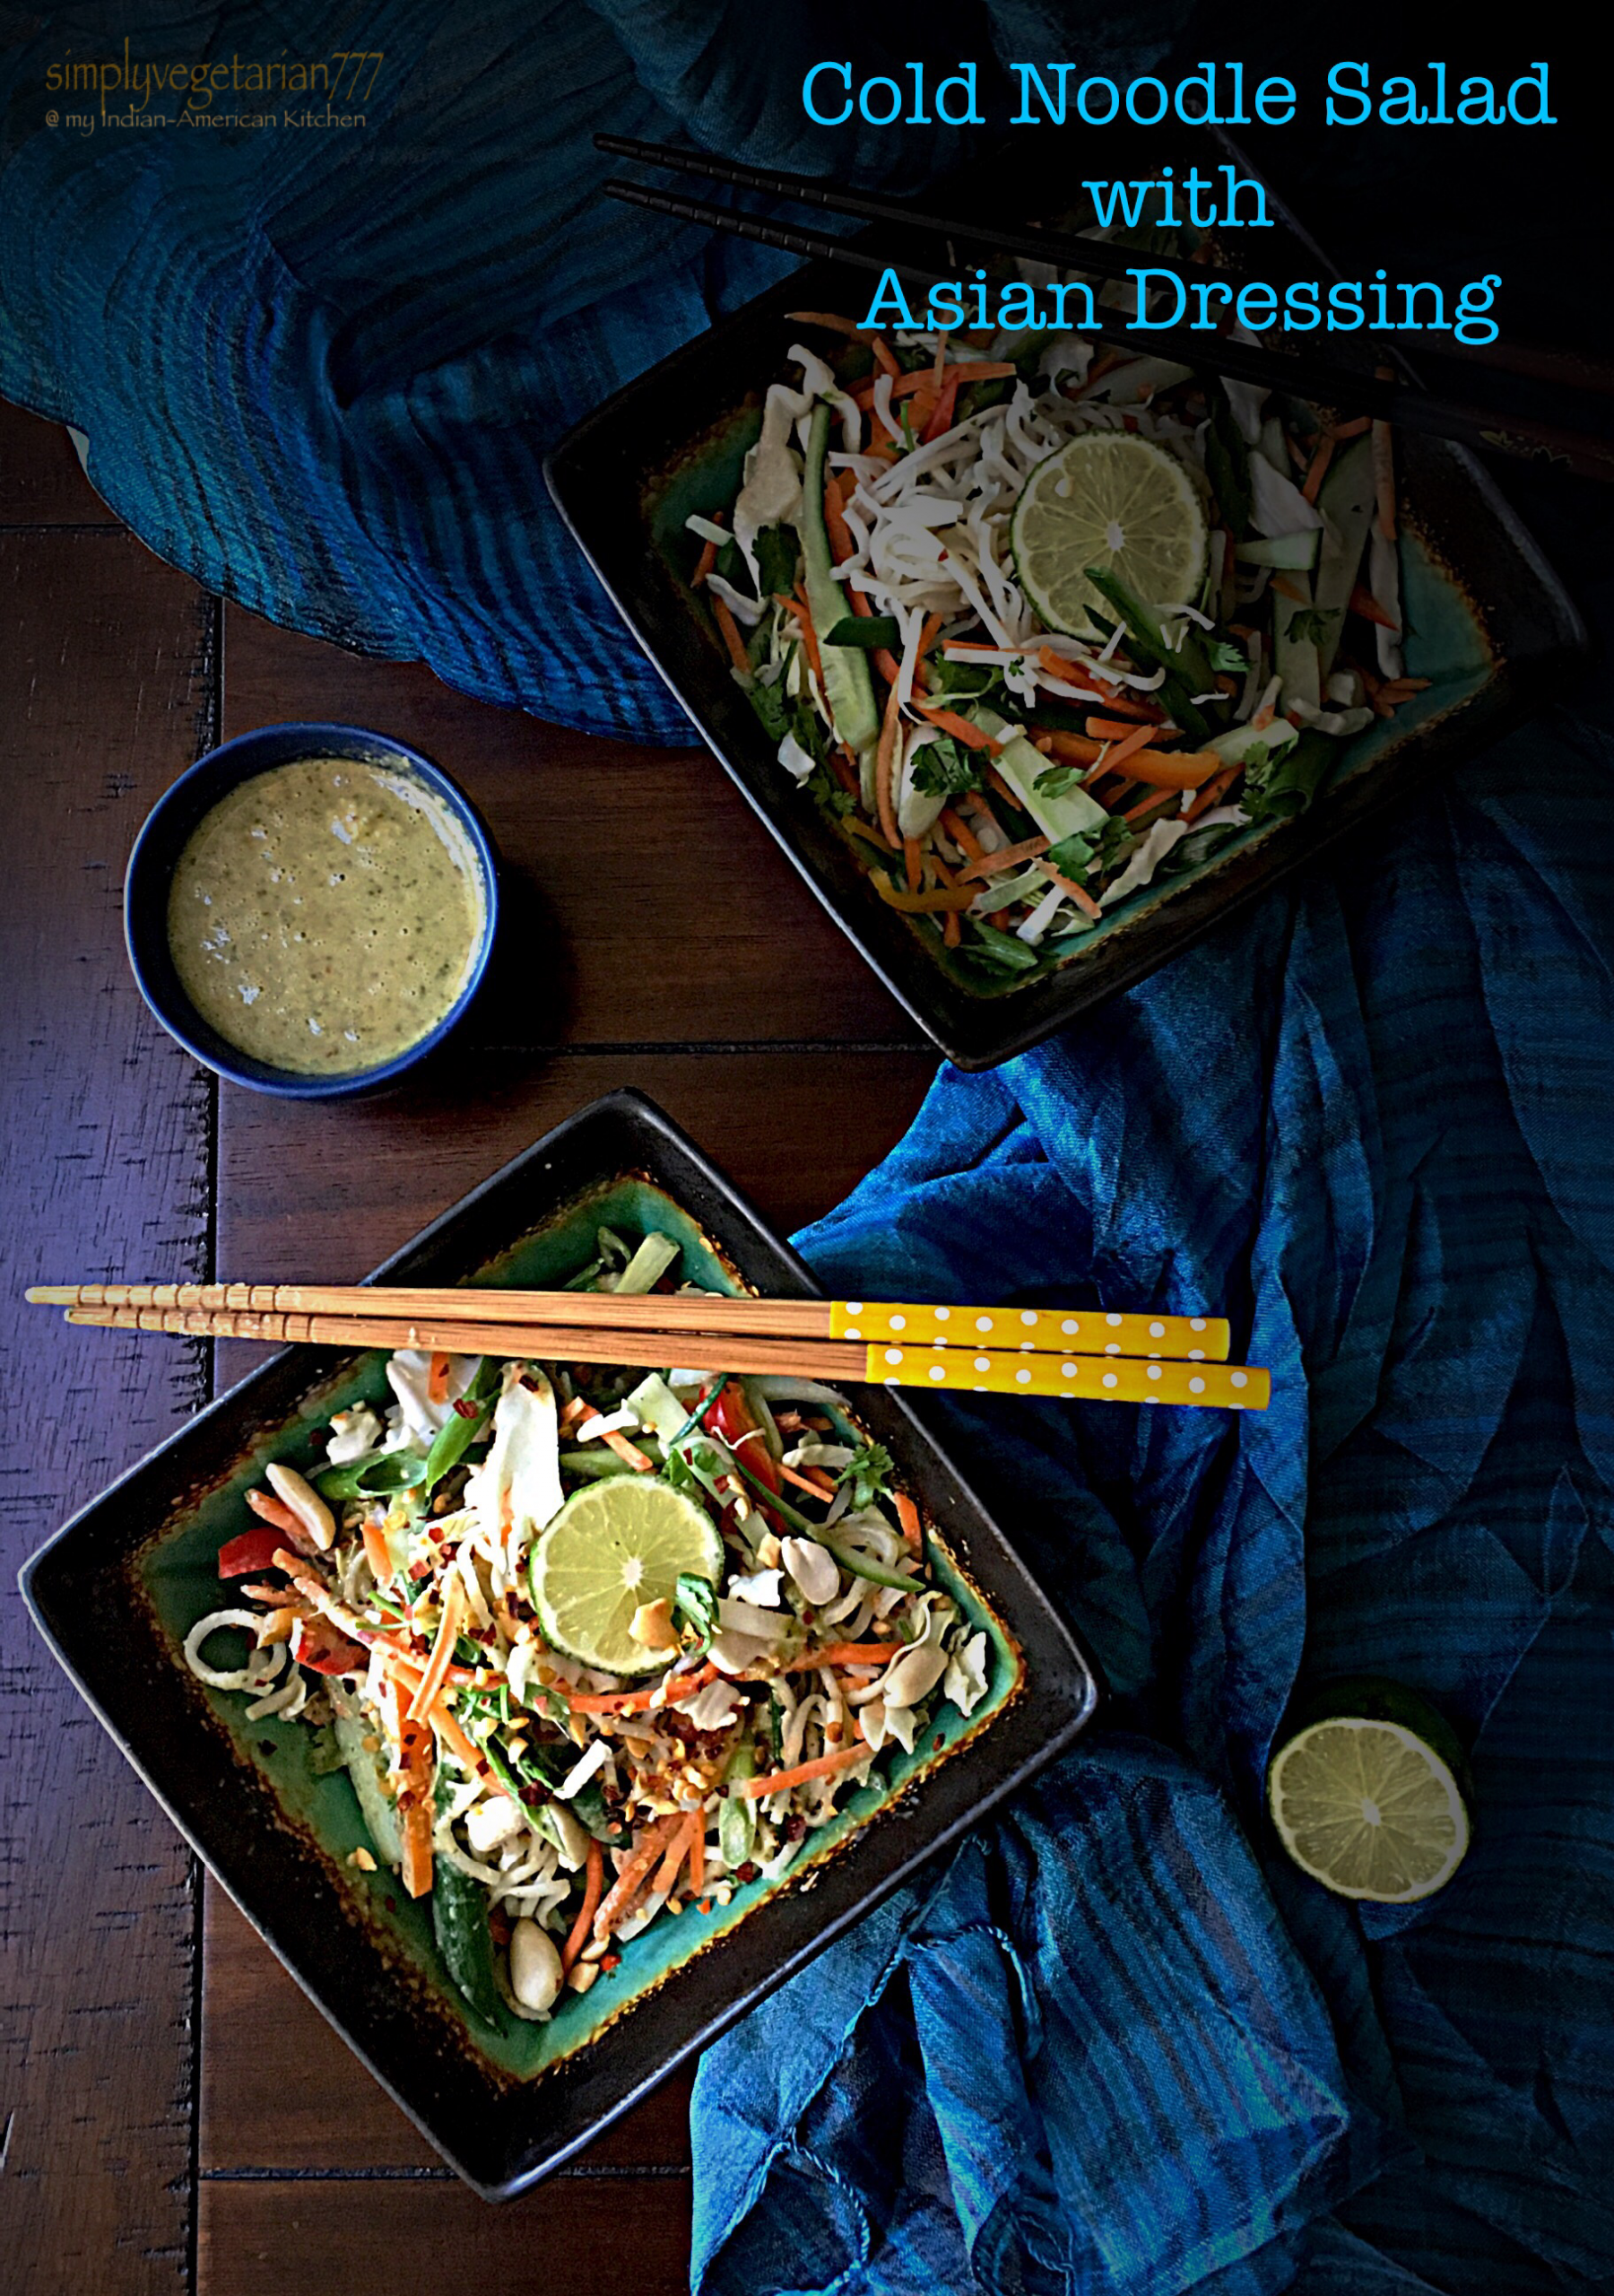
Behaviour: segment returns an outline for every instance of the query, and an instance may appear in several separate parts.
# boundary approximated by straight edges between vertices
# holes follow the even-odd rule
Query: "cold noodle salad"
[[[253,1520],[217,1557],[234,1599],[192,1627],[184,1655],[202,1682],[247,1697],[247,1717],[299,1719],[317,1730],[330,1766],[346,1763],[370,1840],[349,1861],[362,1869],[395,1868],[411,1897],[429,1897],[444,1961],[478,2017],[542,2019],[614,1971],[629,1941],[694,1904],[709,1912],[750,1882],[782,1876],[860,1787],[884,1783],[893,1748],[914,1752],[947,1701],[968,1718],[988,1691],[990,1642],[928,1570],[919,1515],[882,1447],[863,1438],[838,1392],[805,1380],[398,1352],[385,1365],[390,1402],[336,1413],[317,1472],[274,1463],[247,1499]],[[601,1228],[595,1257],[568,1288],[637,1292],[673,1288],[678,1244],[653,1232],[634,1245]],[[245,1661],[224,1664],[226,1629],[247,1631]]]

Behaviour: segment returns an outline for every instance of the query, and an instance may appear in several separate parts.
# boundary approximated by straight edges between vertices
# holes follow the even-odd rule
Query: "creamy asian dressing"
[[[477,855],[460,822],[435,794],[402,770],[337,758],[311,758],[271,769],[238,786],[202,819],[178,859],[167,914],[169,945],[180,982],[200,1016],[239,1049],[275,1068],[308,1074],[351,1074],[383,1064],[417,1043],[442,1020],[463,991],[483,935],[484,911]]]

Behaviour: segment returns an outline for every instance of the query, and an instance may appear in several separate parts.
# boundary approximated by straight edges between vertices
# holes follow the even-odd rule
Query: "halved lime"
[[[586,1664],[621,1676],[664,1668],[669,1654],[647,1649],[630,1637],[629,1627],[638,1607],[673,1596],[680,1572],[691,1572],[716,1585],[721,1581],[725,1558],[721,1535],[700,1506],[667,1485],[642,1474],[612,1477],[580,1489],[560,1509],[534,1547],[528,1575],[542,1630],[553,1647]]]
[[[1031,605],[1048,629],[1069,635],[1091,635],[1089,608],[1103,604],[1086,577],[1089,566],[1111,571],[1140,603],[1151,608],[1194,603],[1206,561],[1207,526],[1200,498],[1184,466],[1162,447],[1130,432],[1099,430],[1080,434],[1034,468],[1021,491],[1011,520],[1010,544],[1019,578]]]
[[[1457,1774],[1462,1763],[1447,1727],[1413,1695],[1393,1685],[1358,1684],[1369,1696],[1342,1702],[1374,1706],[1375,1713],[1337,1711],[1306,1724],[1280,1747],[1268,1775],[1268,1807],[1285,1850],[1301,1868],[1338,1895],[1384,1903],[1410,1903],[1431,1895],[1450,1879],[1470,1847],[1470,1820]],[[1393,1718],[1383,1709],[1393,1703],[1410,1718]],[[1371,1695],[1376,1686],[1392,1696]]]

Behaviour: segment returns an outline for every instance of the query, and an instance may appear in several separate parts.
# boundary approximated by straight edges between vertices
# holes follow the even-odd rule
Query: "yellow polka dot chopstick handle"
[[[830,1302],[830,1335],[837,1338],[911,1346],[940,1344],[1056,1353],[1226,1361],[1230,1347],[1230,1326],[1224,1318],[1107,1312],[1093,1309],[1041,1309],[847,1301]]]
[[[982,1393],[1138,1404],[1161,1404],[1262,1411],[1270,1401],[1270,1375],[1264,1369],[1188,1361],[1060,1355],[893,1344],[868,1345],[865,1375],[869,1382],[950,1392]]]

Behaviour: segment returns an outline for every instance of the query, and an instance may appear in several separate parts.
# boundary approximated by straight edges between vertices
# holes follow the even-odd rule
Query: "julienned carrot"
[[[750,677],[751,665],[744,642],[732,612],[725,600],[715,596],[712,601],[714,615],[733,666],[742,676]]]
[[[1309,503],[1315,503],[1332,459],[1335,442],[1332,433],[1323,431],[1306,471],[1301,490],[1304,499]]]
[[[797,1487],[820,1500],[832,1497],[834,1487],[818,1470],[801,1472],[780,1462],[777,1464],[781,1476]],[[906,844],[917,852],[916,840],[906,840]],[[820,1476],[819,1480],[812,1479],[815,1474]],[[909,890],[919,890],[911,885]]]
[[[896,814],[893,790],[896,752],[900,735],[898,683],[894,674],[890,683],[876,759],[875,788],[878,815],[881,831],[895,849],[901,842]]]
[[[601,1439],[636,1473],[654,1473],[655,1463],[620,1430],[613,1430]]]
[[[401,1811],[401,1831],[404,1853],[400,1874],[407,1893],[414,1900],[425,1895],[432,1889],[433,1864],[430,1810],[424,1805],[411,1801]]]
[[[1152,791],[1126,810],[1121,818],[1130,822],[1138,821],[1168,804],[1174,796],[1180,796],[1180,791],[1174,787]]]
[[[703,1811],[695,1815],[688,1855],[690,1895],[699,1895],[704,1883],[705,1831],[705,1814]]]
[[[844,503],[837,480],[832,475],[826,482],[824,491],[824,516],[832,554],[837,564],[844,562],[855,554],[855,544],[845,514]],[[865,600],[862,610],[869,612]],[[847,592],[852,595],[850,584]]]
[[[567,1693],[569,1710],[578,1713],[628,1713],[646,1711],[657,1701],[657,1692],[669,1683],[678,1700],[690,1695],[716,1678],[719,1670],[710,1664],[680,1677],[664,1676],[655,1685],[629,1692]]]
[[[409,1718],[415,1721],[426,1718],[446,1683],[447,1672],[469,1606],[464,1582],[457,1572],[447,1580],[443,1599],[438,1632],[419,1687],[409,1709]]]
[[[1228,768],[1202,787],[1194,798],[1184,818],[1191,822],[1216,804],[1230,787],[1243,769],[1239,764]]]
[[[827,696],[821,657],[810,605],[803,589],[799,584],[794,597],[785,601],[796,618],[811,670],[820,692]]]
[[[1037,735],[1037,745],[1065,763],[1089,765],[1096,762],[1102,753],[1104,744],[1083,736],[1059,730],[1052,730]]]
[[[367,1562],[377,1585],[386,1585],[394,1577],[394,1566],[386,1537],[379,1525],[367,1519],[361,1526],[362,1542]]]
[[[1134,752],[1126,762],[1126,771],[1132,779],[1163,789],[1198,788],[1222,769],[1223,760],[1215,752],[1160,752],[1150,749]]]
[[[691,587],[697,589],[703,587],[715,567],[718,552],[718,546],[708,538],[705,542],[694,572],[691,578]]]
[[[841,1748],[786,1770],[736,1782],[731,1790],[743,1798],[765,1798],[872,1759],[872,1750],[865,1742],[849,1747]]]
[[[1102,914],[1099,906],[1079,883],[1060,871],[1046,859],[1039,859],[1032,865],[1053,883],[1058,885],[1093,922],[1098,921]]]
[[[446,1696],[440,1696],[433,1704],[430,1718],[443,1745],[456,1757],[471,1777],[484,1777],[490,1774],[490,1765],[467,1735],[449,1707]]]
[[[690,1849],[693,1834],[699,1820],[696,1813],[685,1817],[673,1834],[652,1884],[653,1891],[670,1894]]]
[[[607,1936],[619,1916],[626,1911],[646,1874],[663,1853],[672,1834],[685,1822],[681,1812],[654,1822],[624,1863],[612,1887],[595,1910],[591,1928],[596,1940]]]
[[[959,387],[974,382],[1010,378],[1018,371],[1010,362],[988,361],[962,361],[943,367],[941,388],[944,394],[949,387]],[[917,370],[903,375],[893,383],[892,396],[894,400],[919,390],[935,387],[935,373],[933,368]]]
[[[1089,738],[1103,741],[1132,741],[1135,744],[1141,740],[1153,739],[1160,730],[1158,721],[1151,721],[1146,731],[1141,734],[1137,724],[1093,715],[1087,718],[1084,723],[1084,730]]]
[[[951,807],[945,807],[939,818],[941,824],[954,841],[961,847],[970,859],[984,858],[985,850],[973,831]]]
[[[1155,726],[1141,726],[1109,747],[1086,778],[1096,779],[1123,765],[1127,760],[1158,736],[1163,729]],[[1089,730],[1100,721],[1089,718],[1087,722]]]
[[[1160,713],[1157,705],[1140,700],[1109,686],[1106,682],[1086,665],[1073,663],[1048,648],[1040,648],[1037,657],[1043,667],[1072,686],[1073,700],[1088,699],[1101,701],[1106,708],[1133,719],[1159,722]],[[1078,677],[1087,682],[1078,685]]]
[[[284,1502],[266,1492],[251,1488],[246,1494],[246,1500],[250,1509],[275,1528],[284,1532],[295,1543],[308,1544],[308,1533],[300,1520]]]
[[[896,1492],[892,1495],[906,1544],[913,1552],[920,1552],[922,1537],[920,1519],[915,1503],[906,1492]]]
[[[1371,622],[1400,634],[1401,624],[1385,611],[1365,587],[1358,584],[1353,588],[1349,604],[1349,610]]]
[[[978,726],[944,706],[915,699],[914,707],[932,722],[971,749],[995,754],[1011,736],[1001,741],[986,734]]]
[[[434,1403],[440,1403],[446,1400],[450,1364],[449,1355],[444,1351],[434,1351],[430,1356],[428,1375],[427,1392],[428,1399]]]
[[[920,444],[927,444],[944,435],[953,425],[959,387],[956,372],[944,385],[920,433]]]
[[[433,1823],[430,1735],[422,1726],[404,1720],[402,1724],[401,1766],[404,1774],[404,1784],[399,1797],[399,1816],[403,1847],[402,1876],[406,1892],[413,1899],[428,1894],[432,1888],[433,1870],[432,1828]]]
[[[1048,851],[1053,841],[1046,834],[1040,835],[990,854],[978,860],[973,860],[959,873],[960,880],[986,879],[1039,857]]]
[[[603,1856],[600,1842],[591,1837],[587,1851],[584,1900],[561,1951],[562,1972],[569,1972],[586,1942],[603,1890]]]

